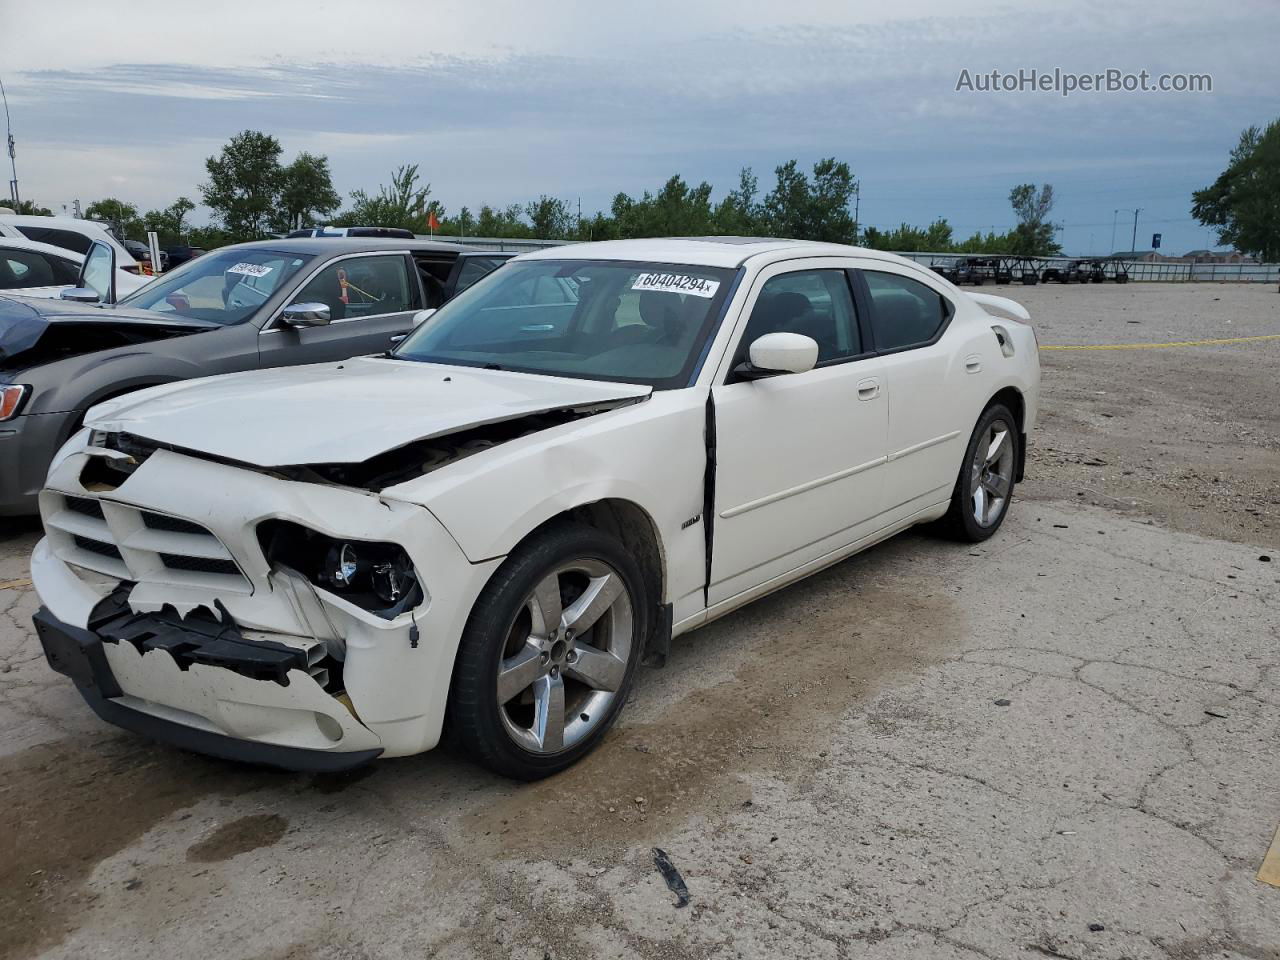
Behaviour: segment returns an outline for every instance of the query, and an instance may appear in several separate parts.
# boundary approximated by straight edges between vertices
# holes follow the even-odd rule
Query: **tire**
[[[606,734],[626,702],[649,626],[649,602],[645,579],[635,560],[617,539],[597,529],[576,523],[551,528],[516,550],[507,558],[481,593],[466,625],[456,661],[446,716],[446,732],[453,745],[490,770],[512,779],[537,780],[567,768],[592,750]],[[581,626],[581,636],[572,631],[575,608],[587,612],[575,622]],[[595,602],[583,599],[594,590]]]
[[[1019,457],[1020,436],[1012,413],[1003,404],[993,404],[983,412],[968,443],[948,510],[939,523],[942,533],[954,539],[973,543],[985,541],[999,529],[1007,513],[1015,484],[1014,478]],[[1001,482],[983,484],[982,505],[974,497],[979,478],[984,476]],[[993,462],[989,454],[994,435],[1001,431],[1005,434]],[[995,466],[996,470],[989,474],[979,467],[978,458],[982,449],[982,468]],[[993,493],[998,490],[1004,492],[996,506]],[[986,520],[978,519],[979,510]]]

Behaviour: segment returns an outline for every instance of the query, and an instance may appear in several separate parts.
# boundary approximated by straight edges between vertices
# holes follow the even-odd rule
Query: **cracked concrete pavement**
[[[155,746],[102,725],[42,660],[29,623],[37,600],[23,584],[0,591],[0,803],[9,820],[0,838],[0,957],[283,958],[505,957],[1234,958],[1280,958],[1280,890],[1254,879],[1280,818],[1280,556],[1275,556],[1280,464],[1275,371],[1280,342],[1248,347],[1045,356],[1045,423],[1005,529],[977,548],[911,532],[678,641],[666,671],[645,671],[622,722],[599,751],[568,773],[533,786],[502,782],[445,753],[383,763],[342,777],[312,777],[246,768]],[[1240,287],[1013,288],[1037,318],[1042,343],[1094,340],[1170,339],[1280,331],[1275,291]],[[0,583],[22,579],[35,528],[17,523],[0,534]],[[693,903],[678,910],[650,859],[653,845],[666,849],[686,879]],[[1194,371],[1231,372],[1232,389]]]

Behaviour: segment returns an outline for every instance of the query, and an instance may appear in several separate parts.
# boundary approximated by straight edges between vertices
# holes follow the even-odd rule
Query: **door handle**
[[[982,365],[980,355],[974,354],[965,358],[965,369],[967,373],[972,374],[980,372]]]
[[[857,387],[858,399],[862,401],[868,401],[878,397],[880,390],[880,383],[878,379],[874,378],[868,378],[858,382]]]
[[[394,335],[390,337],[390,342],[393,344],[397,344],[401,342],[407,338],[407,334],[400,334],[398,335]]]

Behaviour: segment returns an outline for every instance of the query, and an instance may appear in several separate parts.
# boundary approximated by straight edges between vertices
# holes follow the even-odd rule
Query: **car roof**
[[[279,252],[316,255],[380,251],[446,252],[457,253],[474,249],[458,244],[439,241],[428,241],[389,237],[300,237],[256,241],[220,248],[214,252],[230,249],[261,249]]]
[[[738,267],[755,258],[770,262],[799,258],[833,256],[870,258],[920,268],[914,261],[882,251],[840,244],[790,239],[725,236],[654,238],[578,243],[542,249],[521,254],[517,260],[553,259],[643,261],[722,267]]]
[[[84,259],[83,255],[63,247],[27,239],[23,237],[13,237],[0,235],[0,248],[21,249],[57,256],[80,264]]]

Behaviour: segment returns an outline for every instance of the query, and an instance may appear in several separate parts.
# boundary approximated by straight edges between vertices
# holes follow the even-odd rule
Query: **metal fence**
[[[1247,282],[1280,283],[1280,264],[1273,263],[1261,264],[1226,264],[1130,261],[1120,261],[1132,282]],[[926,266],[952,266],[958,260],[974,256],[998,258],[998,255],[985,255],[941,253],[904,252],[897,254]],[[1055,257],[1051,258],[1034,258],[1041,271],[1050,268],[1064,268],[1068,263],[1082,258]]]
[[[1280,264],[1234,264],[1121,261],[1132,282],[1247,282],[1280,283]],[[517,253],[574,243],[579,241],[561,240],[514,239],[433,235],[418,235],[422,239],[431,239],[462,244],[478,249]],[[950,253],[902,252],[897,254],[926,266],[950,266],[960,259],[976,256],[999,256]],[[1054,267],[1061,268],[1079,258],[1056,257],[1052,258],[1034,258],[1041,271]]]

